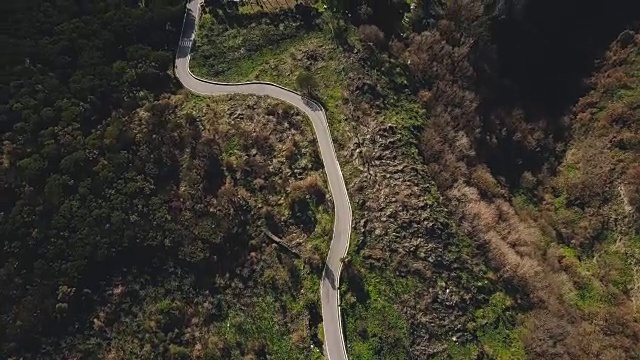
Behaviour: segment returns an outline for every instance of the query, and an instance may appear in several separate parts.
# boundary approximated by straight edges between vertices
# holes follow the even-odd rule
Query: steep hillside
[[[220,15],[212,11],[202,19],[204,25],[198,35],[198,46],[193,55],[195,70],[202,74],[225,80],[241,81],[257,79],[277,82],[286,86],[297,87],[296,77],[303,72],[310,73],[317,84],[311,94],[327,108],[328,118],[354,210],[354,231],[342,281],[343,314],[349,355],[355,358],[378,358],[401,359],[437,355],[458,343],[474,347],[479,342],[473,333],[480,330],[488,335],[481,341],[490,348],[518,347],[517,340],[508,333],[511,322],[512,303],[492,278],[480,249],[462,234],[443,205],[443,200],[432,181],[427,181],[426,167],[420,163],[415,137],[417,128],[424,120],[424,113],[408,94],[402,92],[382,74],[376,74],[371,62],[383,63],[387,56],[377,47],[379,30],[355,27],[335,13],[316,13],[314,8],[307,13],[299,9],[291,13],[263,13],[248,19],[241,13]],[[281,42],[274,41],[272,45],[258,40],[276,38],[290,30],[294,32]],[[237,60],[224,66],[211,59],[232,58]],[[248,46],[242,46],[235,39],[245,39]],[[369,43],[368,35],[373,35],[374,44]],[[304,25],[304,31],[293,31]],[[273,19],[287,19],[281,23]]]
[[[511,0],[389,1],[370,0],[303,2],[269,0],[226,6],[208,0],[194,47],[192,70],[199,75],[228,81],[267,80],[301,90],[324,105],[354,210],[353,235],[341,282],[342,311],[348,353],[352,359],[626,359],[640,354],[640,46],[638,1]],[[322,357],[322,325],[318,293],[319,276],[331,236],[332,206],[312,132],[306,118],[289,106],[263,97],[199,97],[182,92],[170,72],[184,9],[182,1],[46,2],[32,0],[7,3],[0,14],[10,30],[0,37],[7,52],[0,87],[0,130],[2,134],[0,173],[0,359],[185,359],[238,358],[316,359]]]

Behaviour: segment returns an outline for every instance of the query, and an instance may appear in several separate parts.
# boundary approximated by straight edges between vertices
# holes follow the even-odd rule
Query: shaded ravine
[[[324,109],[316,102],[290,90],[276,84],[264,82],[226,83],[212,81],[195,77],[189,69],[190,54],[200,14],[200,0],[187,0],[186,9],[180,42],[176,55],[174,72],[184,87],[192,92],[203,95],[245,94],[271,96],[291,104],[305,113],[313,124],[334,205],[334,224],[332,240],[325,264],[320,289],[323,322],[325,355],[330,360],[347,360],[347,355],[344,340],[339,302],[339,279],[342,266],[342,260],[348,249],[352,218],[352,212],[342,173],[336,155]]]

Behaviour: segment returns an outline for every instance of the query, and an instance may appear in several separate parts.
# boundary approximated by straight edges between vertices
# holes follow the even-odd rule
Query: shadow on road
[[[315,99],[311,99],[305,96],[301,96],[301,98],[304,104],[309,107],[312,111],[317,112],[318,112],[322,111],[322,107],[317,104],[319,104],[324,105],[321,100]]]
[[[176,57],[178,59],[186,58],[189,54],[194,44],[184,44],[185,39],[192,39],[196,28],[196,21],[195,14],[191,10],[187,8],[182,33],[180,37],[180,44],[178,47]]]
[[[333,290],[337,289],[336,288],[336,281],[334,272],[332,271],[328,265],[329,264],[325,264],[324,272],[323,273],[323,277],[327,279],[329,282]]]

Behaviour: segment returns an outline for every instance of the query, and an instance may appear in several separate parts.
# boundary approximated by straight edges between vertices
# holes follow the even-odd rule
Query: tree
[[[361,39],[365,42],[377,48],[381,47],[385,41],[385,36],[383,32],[375,25],[361,25],[358,29]]]
[[[318,87],[318,84],[313,74],[306,70],[300,72],[296,78],[296,84],[299,90],[300,90],[307,95],[312,95]]]

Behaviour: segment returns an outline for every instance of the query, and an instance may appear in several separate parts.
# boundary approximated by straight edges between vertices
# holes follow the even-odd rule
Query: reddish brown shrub
[[[377,26],[373,25],[361,25],[358,29],[359,34],[362,40],[367,43],[379,48],[384,45],[385,41],[385,35]]]

